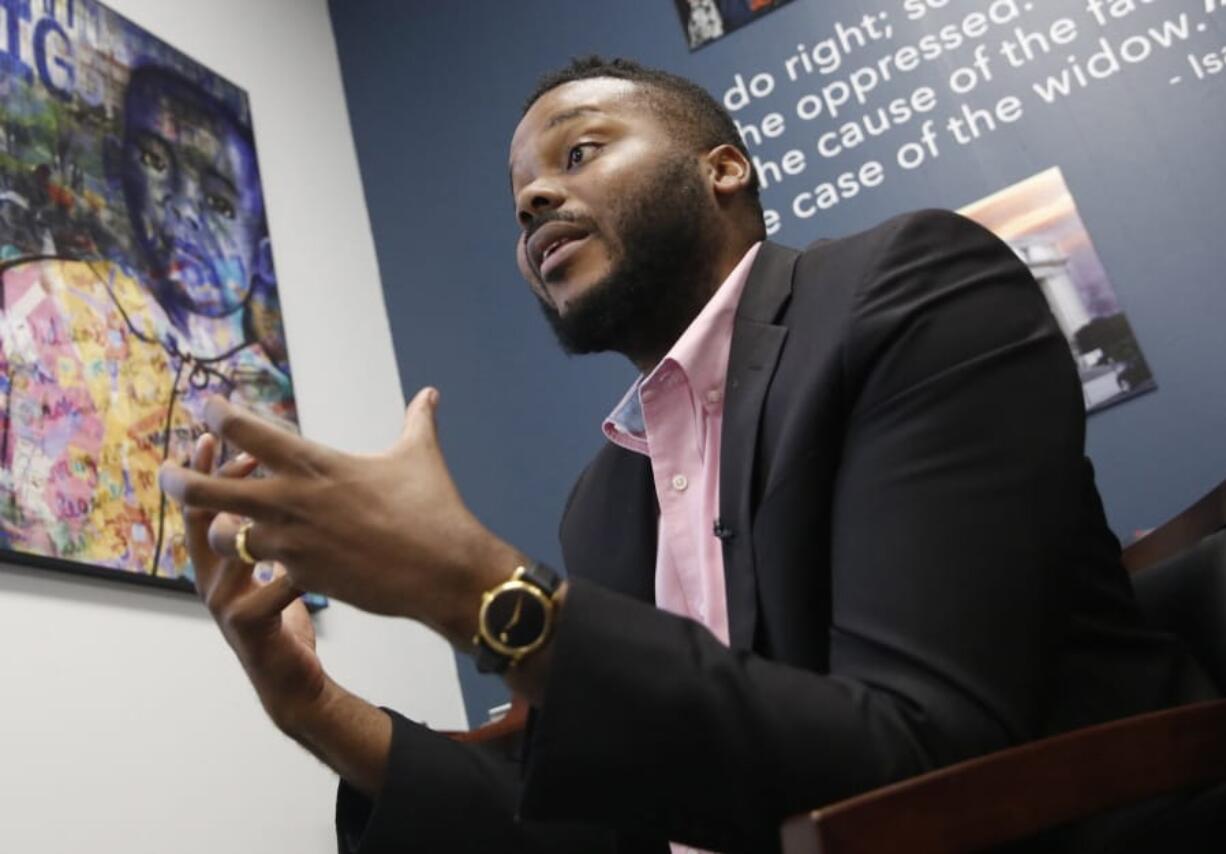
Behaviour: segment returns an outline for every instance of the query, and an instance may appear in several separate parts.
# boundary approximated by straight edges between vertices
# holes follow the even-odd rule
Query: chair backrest
[[[1149,623],[1180,638],[1222,691],[1226,694],[1226,481],[1178,515],[1124,550],[1123,561],[1130,573],[1139,604]]]
[[[1103,832],[1124,834],[1110,850],[1149,851],[1226,850],[1220,843],[1208,848],[1202,840],[1222,840],[1226,828],[1226,752],[1226,700],[1213,700],[1134,716],[1043,739],[924,774],[791,818],[781,827],[784,854],[838,854],[845,852],[968,852],[1013,842],[1098,815],[1117,825],[1096,825]],[[1139,605],[1149,623],[1178,637],[1226,695],[1226,482],[1196,504],[1125,550],[1122,561],[1131,574]],[[1164,813],[1147,827],[1133,826],[1132,819],[1148,821],[1152,813],[1105,813],[1109,810],[1126,809],[1158,796],[1183,798],[1161,802]],[[1049,850],[1034,841],[1022,850]]]
[[[1220,691],[1226,694],[1226,530],[1218,530],[1183,552],[1134,574],[1132,580],[1138,603],[1149,624],[1177,636],[1211,677]]]

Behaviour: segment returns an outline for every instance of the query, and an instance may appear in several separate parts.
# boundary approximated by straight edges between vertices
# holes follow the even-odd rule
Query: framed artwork
[[[711,43],[748,24],[792,0],[673,0],[691,51]]]
[[[95,0],[2,0],[7,37],[0,50],[0,559],[188,590],[193,581],[180,510],[158,488],[158,467],[166,459],[185,460],[202,429],[202,409],[209,396],[221,395],[296,430],[297,416],[248,99],[243,90]]]
[[[1005,188],[958,211],[984,226],[1010,245],[1035,276],[1070,347],[1079,373],[1087,412],[1092,413],[1158,387],[1077,207],[1060,167],[1053,167]]]

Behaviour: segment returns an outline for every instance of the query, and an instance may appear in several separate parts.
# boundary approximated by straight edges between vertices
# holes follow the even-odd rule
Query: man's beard
[[[611,218],[622,253],[610,273],[569,304],[565,315],[539,296],[541,307],[565,352],[573,354],[616,351],[636,361],[662,357],[701,310],[718,283],[713,281],[718,247],[718,227],[694,159],[678,154],[661,164],[655,172],[642,180]]]

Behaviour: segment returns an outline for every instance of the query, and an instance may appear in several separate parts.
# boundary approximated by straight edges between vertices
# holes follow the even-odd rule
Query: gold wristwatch
[[[557,595],[562,579],[556,572],[540,562],[516,568],[511,578],[483,594],[478,617],[478,630],[474,639],[476,668],[483,673],[502,673],[545,644],[553,628]]]

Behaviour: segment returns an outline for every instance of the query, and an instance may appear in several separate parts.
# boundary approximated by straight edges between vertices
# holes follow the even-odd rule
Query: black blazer
[[[343,788],[338,815],[343,850],[365,830],[362,851],[405,850],[488,851],[665,851],[667,838],[721,851],[777,851],[779,821],[787,815],[962,759],[1062,730],[1209,695],[1211,689],[1171,638],[1143,628],[1084,455],[1084,405],[1069,351],[1032,276],[1011,250],[983,228],[949,212],[927,211],[896,218],[868,231],[797,252],[767,243],[758,254],[736,315],[726,389],[720,475],[720,506],[731,646],[725,649],[704,627],[653,607],[657,509],[648,459],[608,444],[577,481],[560,532],[571,588],[555,635],[553,668],[521,783],[495,760],[397,719],[388,788],[373,806]]]

